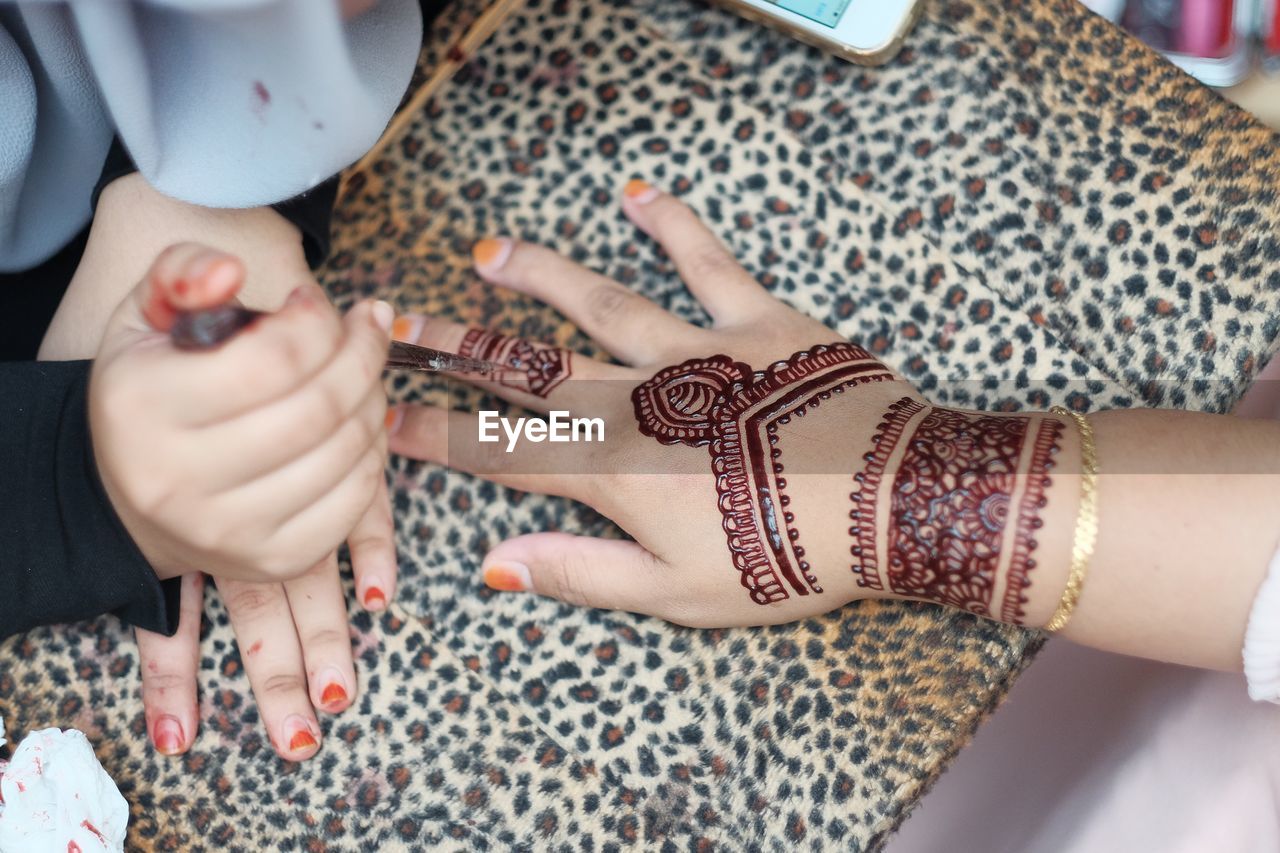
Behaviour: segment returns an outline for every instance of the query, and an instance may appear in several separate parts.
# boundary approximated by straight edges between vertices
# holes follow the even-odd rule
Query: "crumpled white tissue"
[[[9,762],[0,761],[0,853],[93,853],[123,850],[129,813],[127,803],[98,761],[87,738],[79,731],[50,728],[29,733],[20,743]],[[3,726],[0,722],[0,742],[3,742]]]

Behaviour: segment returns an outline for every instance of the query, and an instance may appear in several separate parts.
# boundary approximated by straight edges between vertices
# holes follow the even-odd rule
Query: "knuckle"
[[[306,410],[306,417],[313,428],[319,427],[328,432],[343,422],[347,415],[346,409],[339,389],[329,382],[315,382],[312,386],[308,396],[309,400]]]
[[[381,329],[369,323],[369,328],[364,337],[364,345],[360,351],[360,356],[357,361],[361,385],[366,386],[380,383],[382,373],[388,354],[388,341]]]
[[[322,648],[341,648],[345,649],[350,647],[350,637],[347,631],[330,627],[326,627],[307,631],[302,638],[304,648],[311,650]]]
[[[184,674],[174,671],[147,672],[147,667],[143,666],[143,690],[160,692],[162,693],[194,684],[195,672]],[[165,665],[162,661],[160,665]]]
[[[367,507],[379,486],[379,482],[384,476],[385,466],[380,453],[370,450],[358,459],[347,477],[344,488],[349,489],[344,499],[349,501],[349,508],[362,511]],[[353,517],[352,523],[358,523],[358,517]]]
[[[178,273],[178,263],[198,248],[197,244],[190,242],[180,242],[168,245],[157,256],[152,268],[152,277],[165,283]]]
[[[509,467],[508,462],[510,455],[506,453],[504,445],[500,442],[474,445],[474,453],[472,457],[473,465],[472,473],[484,475],[502,473]]]
[[[265,586],[257,584],[237,585],[237,587],[226,598],[226,605],[228,609],[246,617],[251,618],[268,614],[275,608],[278,599]]]
[[[215,553],[226,540],[223,530],[217,525],[206,521],[188,527],[187,539],[190,544],[198,553]]]
[[[384,524],[383,519],[378,517],[379,529],[375,531],[371,529],[368,522],[363,522],[347,539],[348,548],[352,554],[362,554],[389,546],[392,540],[390,525]]]
[[[305,344],[299,335],[291,331],[275,338],[272,355],[270,362],[276,366],[276,371],[282,381],[295,381],[306,372],[309,367]]]
[[[281,696],[297,693],[304,693],[305,689],[302,674],[295,672],[273,673],[262,680],[260,688],[254,692],[260,695]]]
[[[736,272],[738,268],[737,264],[724,248],[709,236],[705,239],[698,241],[697,245],[690,249],[685,257],[685,265],[688,275],[695,278],[721,278]]]
[[[255,566],[264,577],[280,582],[290,580],[303,574],[314,564],[314,560],[308,559],[309,554],[299,549],[290,549],[286,551],[281,551],[259,560]]]
[[[372,496],[380,486],[385,477],[385,461],[381,452],[373,450],[366,454],[363,464],[363,483],[365,487],[362,491],[368,496]]]
[[[589,575],[576,560],[566,555],[551,563],[546,570],[553,597],[573,606],[596,606],[595,590],[589,580]]]
[[[610,284],[598,284],[587,294],[586,305],[588,315],[596,324],[603,325],[617,322],[631,310],[637,297],[632,293]]]

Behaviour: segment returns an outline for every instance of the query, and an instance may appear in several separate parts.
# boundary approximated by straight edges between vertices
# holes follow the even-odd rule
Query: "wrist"
[[[276,309],[295,285],[310,278],[300,230],[271,208],[224,210],[198,207],[161,195],[135,172],[110,182],[102,192],[86,249],[66,294],[45,335],[38,357],[42,360],[65,360],[95,356],[110,316],[164,250],[177,242],[199,242],[237,256],[247,269],[247,283],[239,298],[249,307]]]
[[[869,448],[854,476],[849,529],[854,570],[860,587],[870,594],[934,602],[1013,624],[1039,625],[1048,620],[1058,602],[1061,591],[1078,489],[1077,475],[1060,473],[1059,460],[1076,458],[1077,440],[1058,417],[1042,413],[1004,415],[933,407],[918,398],[904,395],[886,406],[865,445]]]

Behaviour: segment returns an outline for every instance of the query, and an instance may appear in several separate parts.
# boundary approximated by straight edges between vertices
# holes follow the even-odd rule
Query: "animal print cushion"
[[[469,270],[468,247],[482,235],[513,234],[545,243],[626,283],[686,318],[704,319],[664,256],[622,218],[616,202],[627,179],[640,176],[685,198],[773,293],[877,353],[939,402],[996,409],[1064,403],[1083,409],[1153,402],[1207,410],[1227,409],[1275,347],[1280,286],[1276,137],[1069,0],[932,4],[904,53],[885,69],[854,68],[691,0],[535,0],[518,11],[369,172],[350,175],[335,227],[335,253],[321,277],[340,304],[371,294],[422,311],[592,351],[589,343],[553,311],[482,285]],[[49,724],[82,727],[133,807],[129,844],[136,849],[359,850],[876,849],[999,700],[1041,637],[924,604],[859,604],[793,625],[755,630],[692,631],[629,614],[575,609],[535,597],[489,593],[477,578],[487,547],[514,533],[550,529],[618,536],[600,516],[565,501],[516,493],[450,471],[397,458],[390,465],[404,580],[388,615],[351,615],[363,690],[354,708],[325,723],[324,751],[306,764],[282,763],[266,745],[225,613],[211,592],[202,664],[202,730],[190,755],[165,760],[146,746],[134,644],[114,620],[30,632],[0,646],[0,706],[14,735]],[[422,61],[429,68],[478,11],[477,0],[462,0],[436,24]],[[438,385],[398,376],[390,385],[396,399],[445,399]]]

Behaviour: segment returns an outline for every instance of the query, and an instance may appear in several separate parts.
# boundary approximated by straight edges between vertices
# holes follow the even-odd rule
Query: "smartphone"
[[[722,5],[749,19],[779,30],[795,38],[858,64],[879,65],[888,62],[899,51],[906,36],[918,17],[925,0],[716,0]]]

